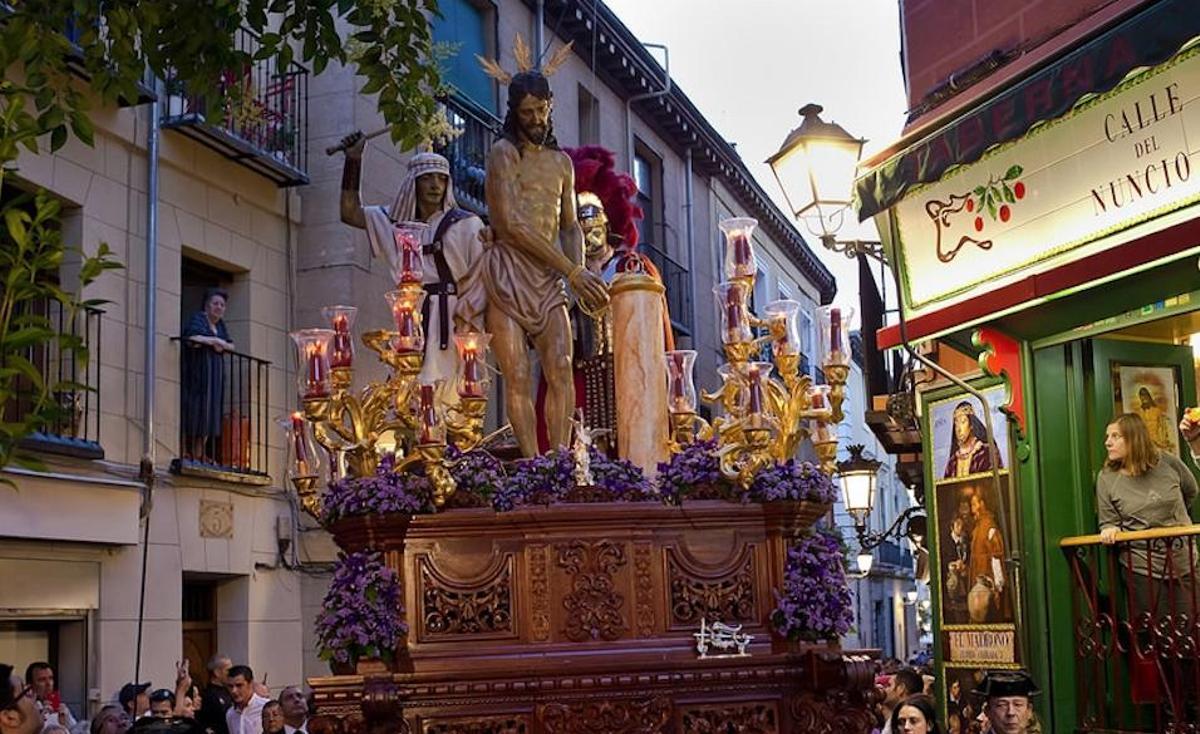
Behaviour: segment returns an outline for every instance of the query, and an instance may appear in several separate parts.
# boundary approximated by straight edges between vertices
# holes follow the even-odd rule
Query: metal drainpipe
[[[537,0],[535,11],[535,16],[533,34],[534,42],[533,46],[535,54],[535,68],[540,70],[542,65],[541,60],[544,53],[544,0]]]
[[[143,451],[140,463],[140,476],[145,486],[140,515],[145,525],[144,530],[136,644],[134,681],[139,681],[144,619],[150,522],[155,480],[155,458],[156,436],[154,419],[156,370],[155,349],[156,319],[158,188],[159,160],[160,110],[158,99],[151,103],[147,136],[147,203],[145,316],[144,321],[144,365],[143,408],[144,432]],[[164,92],[161,80],[155,80],[156,97],[161,98]]]
[[[694,349],[697,342],[696,333],[697,328],[696,283],[694,223],[693,155],[692,146],[688,146],[685,157],[685,243],[686,247],[689,278],[689,314],[692,334],[691,339],[691,344]]]
[[[663,44],[642,43],[644,47],[661,49],[664,53],[664,85],[662,90],[635,95],[627,99],[625,107],[625,123],[627,143],[627,166],[629,174],[633,176],[634,168],[634,137],[632,127],[632,103],[639,101],[663,96],[671,92],[672,82],[669,69],[669,48]],[[663,250],[665,253],[665,243],[663,243]]]

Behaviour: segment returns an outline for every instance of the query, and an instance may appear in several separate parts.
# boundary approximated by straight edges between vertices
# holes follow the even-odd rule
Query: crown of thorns
[[[522,35],[518,33],[514,39],[513,54],[517,64],[517,73],[527,73],[535,70],[535,63],[532,52]],[[555,50],[540,70],[542,75],[549,77],[558,71],[570,56],[573,42],[569,42]],[[507,71],[495,61],[476,54],[477,61],[488,76],[504,84],[509,84],[515,75]]]

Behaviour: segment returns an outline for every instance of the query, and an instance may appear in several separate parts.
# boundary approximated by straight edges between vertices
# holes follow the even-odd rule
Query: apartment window
[[[598,145],[600,140],[599,100],[583,86],[578,85],[578,117],[579,131],[578,140],[581,145]]]
[[[660,235],[663,203],[662,196],[662,167],[661,158],[640,141],[636,141],[635,146],[633,173],[638,190],[636,200],[644,215],[639,225],[639,241],[652,244],[664,253],[668,250]]]
[[[430,22],[431,34],[435,43],[444,44],[454,52],[442,62],[444,80],[455,88],[463,96],[489,111],[497,109],[496,84],[480,68],[475,57],[496,58],[496,15],[493,3],[482,0],[440,0],[437,5],[441,17],[433,17]]]

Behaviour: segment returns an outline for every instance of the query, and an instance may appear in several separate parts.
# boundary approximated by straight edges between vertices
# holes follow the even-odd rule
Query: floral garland
[[[582,492],[577,491],[574,474],[575,460],[571,449],[559,448],[545,454],[519,461],[493,496],[493,507],[499,512],[506,512],[523,506],[578,502],[647,501],[657,499],[640,468],[625,459],[614,460],[593,448],[589,448],[589,459],[594,485]]]
[[[664,501],[678,505],[683,499],[737,499],[738,492],[734,483],[722,474],[718,454],[717,441],[713,440],[697,441],[683,447],[681,451],[672,455],[668,462],[658,464],[658,489]]]
[[[505,482],[504,470],[501,461],[484,450],[476,450],[465,453],[453,446],[448,446],[446,453],[446,458],[450,464],[449,471],[456,484],[455,496],[462,495],[478,499],[478,504],[484,506],[491,504],[493,497]]]
[[[384,564],[381,553],[373,552],[358,552],[340,555],[329,589],[323,601],[323,608],[315,622],[319,654],[322,659],[345,664],[353,664],[364,658],[378,658],[389,662],[408,629],[402,618],[403,612],[401,588],[398,575]]]
[[[786,501],[807,501],[825,504],[834,502],[836,498],[836,489],[832,478],[821,471],[819,467],[807,461],[799,462],[790,459],[786,462],[774,464],[759,472],[755,477],[747,497],[748,500],[759,502]]]
[[[345,517],[389,513],[414,514],[432,513],[434,509],[432,501],[432,486],[426,477],[409,473],[393,471],[393,461],[386,457],[380,463],[375,476],[347,478],[330,483],[322,498],[324,522],[332,523]]]
[[[850,631],[853,623],[852,599],[846,580],[846,566],[845,553],[840,534],[833,530],[817,528],[802,534],[788,551],[783,589],[775,591],[777,605],[770,617],[773,628],[780,635],[792,640],[819,641],[834,640]]]

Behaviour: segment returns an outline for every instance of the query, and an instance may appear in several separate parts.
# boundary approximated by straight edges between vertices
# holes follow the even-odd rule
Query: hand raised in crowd
[[[1190,443],[1200,438],[1200,407],[1193,407],[1185,410],[1183,417],[1179,425],[1179,429],[1185,439]]]
[[[261,680],[255,681],[253,685],[254,693],[265,698],[270,698],[270,689],[267,682],[268,673],[264,673]]]

